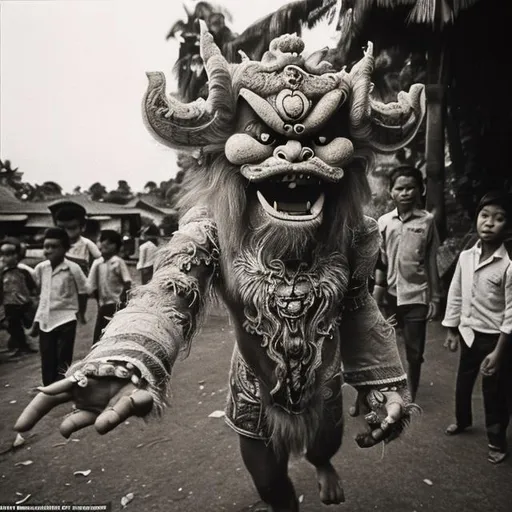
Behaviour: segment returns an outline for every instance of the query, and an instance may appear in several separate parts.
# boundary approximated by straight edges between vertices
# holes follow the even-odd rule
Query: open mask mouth
[[[254,184],[258,200],[266,213],[275,218],[288,221],[303,222],[313,220],[322,213],[325,199],[325,182],[317,177],[308,174],[292,173],[280,174]]]

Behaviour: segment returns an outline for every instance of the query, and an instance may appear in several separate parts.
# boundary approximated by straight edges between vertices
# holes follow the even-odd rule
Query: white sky
[[[174,152],[154,141],[142,123],[141,102],[146,86],[145,71],[160,70],[165,72],[169,82],[172,67],[177,58],[178,46],[173,40],[165,41],[165,37],[174,21],[185,18],[181,0],[0,0],[0,156],[24,172],[24,179],[35,184],[50,180],[58,182],[68,193],[78,184],[85,189],[98,180],[109,188],[115,188],[119,179],[126,179],[135,191],[140,191],[148,180],[159,182],[175,175],[176,169]],[[229,9],[233,16],[232,31],[241,32],[254,21],[284,5],[290,0],[223,0],[216,2]],[[188,5],[194,5],[194,0],[187,0]]]

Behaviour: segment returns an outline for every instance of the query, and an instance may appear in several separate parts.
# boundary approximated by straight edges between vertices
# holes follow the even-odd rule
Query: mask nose
[[[310,159],[314,156],[314,151],[307,147],[303,147],[299,141],[295,140],[288,140],[285,145],[281,145],[275,148],[273,155],[275,158],[289,162],[299,162],[306,161]]]

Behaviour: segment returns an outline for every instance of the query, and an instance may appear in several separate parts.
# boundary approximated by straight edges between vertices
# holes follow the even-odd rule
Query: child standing
[[[512,373],[512,358],[510,344],[512,340],[512,265],[503,242],[512,210],[512,196],[498,192],[491,192],[482,198],[477,209],[476,227],[479,240],[473,247],[461,253],[449,290],[446,313],[442,324],[448,328],[445,346],[454,352],[460,345],[460,360],[457,374],[455,398],[455,413],[456,423],[449,425],[446,431],[447,435],[457,435],[472,425],[472,392],[479,370],[483,375],[482,386],[487,434],[489,446],[488,460],[492,463],[499,463],[507,457],[506,433],[509,421],[507,402],[510,398],[510,381]]]
[[[390,314],[395,314],[398,325],[402,327],[407,361],[407,375],[413,401],[418,390],[425,347],[427,320],[437,317],[439,311],[440,289],[436,260],[436,254],[439,242],[433,215],[418,207],[423,189],[423,179],[421,171],[411,166],[404,165],[393,170],[390,176],[390,194],[396,208],[378,219],[379,228],[382,236],[381,251],[375,279],[374,296],[378,304],[382,305],[386,300]]]
[[[79,204],[71,201],[62,201],[50,206],[54,219],[55,225],[65,230],[69,237],[70,243],[70,247],[66,254],[67,259],[78,264],[86,277],[88,275],[93,261],[101,256],[100,250],[94,242],[82,235],[86,222],[86,209]],[[86,301],[78,317],[79,322],[85,325],[86,321],[85,315],[87,307]]]
[[[98,313],[93,338],[93,344],[99,340],[102,332],[116,311],[126,305],[127,294],[131,287],[131,277],[127,266],[124,260],[118,256],[122,243],[122,236],[114,230],[103,230],[100,235],[100,248],[102,256],[93,262],[89,276],[89,292],[98,300]]]
[[[0,290],[0,302],[3,306],[7,323],[7,328],[10,338],[8,347],[14,351],[11,357],[18,357],[25,354],[38,352],[29,346],[25,332],[25,327],[30,327],[31,322],[30,318],[37,289],[36,284],[30,272],[20,266],[22,248],[18,238],[7,238],[0,242],[0,252],[3,266],[1,271]]]
[[[46,260],[38,264],[35,268],[36,281],[40,289],[40,300],[38,309],[35,317],[33,335],[39,334],[43,385],[48,385],[63,378],[64,373],[70,365],[72,360],[77,324],[77,315],[83,312],[83,308],[87,298],[87,284],[85,275],[77,264],[64,257],[70,245],[69,237],[65,230],[58,228],[50,228],[45,231],[43,247]]]
[[[154,261],[157,250],[159,230],[155,225],[151,225],[142,233],[142,237],[145,241],[139,248],[139,259],[137,265],[137,270],[139,270],[141,279],[141,284],[145,284],[151,280],[153,273]]]
[[[54,204],[51,208],[54,218],[55,225],[65,230],[69,237],[70,243],[70,247],[66,254],[67,259],[73,261],[79,265],[85,275],[87,276],[91,267],[93,261],[101,256],[100,250],[94,242],[87,238],[82,236],[85,227],[86,219],[86,210],[81,205],[69,201]]]

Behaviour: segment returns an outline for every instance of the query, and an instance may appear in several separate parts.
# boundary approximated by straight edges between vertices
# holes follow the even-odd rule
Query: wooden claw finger
[[[47,395],[55,396],[63,392],[67,392],[71,390],[76,383],[76,381],[70,378],[66,378],[55,382],[47,386],[41,386],[36,389],[41,392]]]
[[[72,433],[85,427],[94,424],[95,421],[99,413],[95,413],[95,412],[77,409],[63,420],[60,426],[60,432],[65,438],[69,438]]]
[[[133,406],[133,413],[135,416],[142,417],[147,415],[151,411],[153,404],[153,398],[150,393],[144,390],[137,390],[129,396]]]
[[[110,431],[129,417],[134,414],[134,405],[129,396],[122,396],[114,405],[108,408],[98,416],[95,422],[95,428],[100,434],[104,434]]]
[[[19,432],[24,432],[29,430],[42,418],[51,410],[56,406],[73,399],[71,392],[65,392],[54,395],[49,395],[40,391],[23,411],[17,420],[14,426],[14,429]]]

